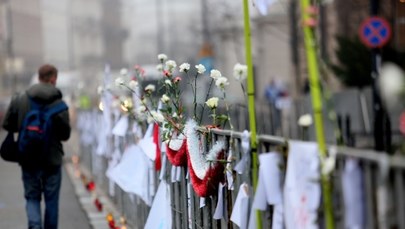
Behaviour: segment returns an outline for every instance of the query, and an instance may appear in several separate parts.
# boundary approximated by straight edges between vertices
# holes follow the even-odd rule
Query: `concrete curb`
[[[110,212],[112,213],[116,222],[119,220],[120,214],[119,212],[112,202],[104,192],[96,187],[92,194],[86,189],[81,179],[81,177],[76,175],[77,169],[73,164],[69,162],[65,162],[65,166],[68,176],[72,183],[77,197],[81,206],[85,212],[90,224],[93,229],[110,229],[110,228],[106,219],[107,214]],[[94,203],[94,196],[97,196],[103,207],[102,211],[98,211]],[[91,178],[90,173],[84,168],[79,166],[79,171],[84,174],[87,178]],[[127,225],[126,228],[130,229]]]

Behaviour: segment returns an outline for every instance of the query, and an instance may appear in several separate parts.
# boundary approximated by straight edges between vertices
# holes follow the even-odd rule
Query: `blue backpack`
[[[61,101],[55,104],[49,105],[45,105],[35,102],[32,98],[28,96],[30,103],[30,109],[25,116],[23,120],[21,128],[19,132],[18,143],[19,158],[22,160],[28,160],[36,158],[49,150],[49,142],[52,137],[52,117],[56,114],[68,109],[68,107],[65,102]]]

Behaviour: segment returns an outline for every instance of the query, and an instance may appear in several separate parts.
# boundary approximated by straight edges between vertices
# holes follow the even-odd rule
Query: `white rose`
[[[161,101],[165,104],[167,104],[170,100],[170,98],[165,94],[163,94],[161,98]]]
[[[188,63],[184,63],[180,65],[179,70],[181,72],[188,72],[190,68],[190,64]]]
[[[224,89],[225,86],[229,85],[228,79],[226,77],[220,76],[220,77],[216,79],[215,83],[218,88],[220,89]]]
[[[131,80],[129,83],[129,88],[133,90],[135,90],[137,88],[138,84],[138,82],[134,80]]]
[[[124,83],[124,79],[120,77],[118,77],[115,81],[115,85],[118,86],[122,86]]]
[[[243,65],[239,63],[238,63],[234,66],[233,73],[233,74],[236,80],[241,81],[246,79],[247,77],[247,66],[245,65]]]
[[[216,80],[217,79],[222,76],[221,72],[219,70],[213,69],[212,71],[211,69],[210,76],[210,77]]]
[[[216,97],[213,97],[209,99],[205,102],[208,107],[212,109],[214,109],[218,107],[218,100],[220,100]]]
[[[162,53],[163,54],[159,54],[158,57],[158,58],[161,62],[165,62],[163,61],[167,60],[167,55],[166,55]]]
[[[201,74],[205,73],[206,69],[204,65],[200,64],[196,65],[195,66],[195,67],[198,73]]]
[[[308,126],[312,125],[312,116],[310,114],[306,114],[301,116],[300,117],[298,121],[298,125],[304,127],[310,127]]]
[[[150,84],[145,87],[145,91],[152,92],[156,91],[155,90],[155,86],[156,85]]]

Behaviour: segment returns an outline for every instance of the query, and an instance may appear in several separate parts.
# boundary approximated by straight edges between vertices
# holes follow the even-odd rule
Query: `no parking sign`
[[[372,48],[378,48],[382,47],[390,40],[391,36],[391,28],[388,22],[383,18],[374,16],[375,17],[370,17],[363,21],[363,22],[360,27],[359,31],[359,35],[361,40],[367,47]]]

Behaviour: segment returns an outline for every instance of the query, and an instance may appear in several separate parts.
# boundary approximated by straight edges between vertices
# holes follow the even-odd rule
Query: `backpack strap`
[[[68,109],[68,107],[64,101],[61,101],[49,107],[48,108],[45,114],[45,118],[47,119],[51,117],[56,114]]]

